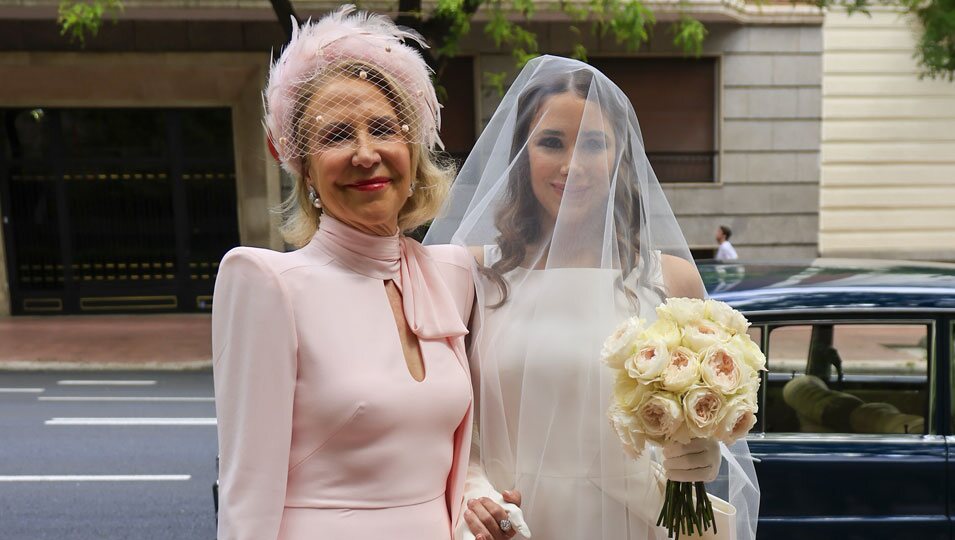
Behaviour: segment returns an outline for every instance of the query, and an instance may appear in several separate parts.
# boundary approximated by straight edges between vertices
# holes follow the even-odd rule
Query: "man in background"
[[[716,235],[716,239],[719,245],[718,249],[715,256],[715,261],[724,262],[738,259],[737,252],[728,239],[733,235],[731,230],[728,226],[722,225],[718,229]]]

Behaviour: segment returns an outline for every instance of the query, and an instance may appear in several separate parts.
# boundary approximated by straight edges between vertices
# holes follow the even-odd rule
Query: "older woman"
[[[214,296],[213,325],[214,373],[221,465],[219,539],[294,540],[321,538],[447,540],[460,514],[471,427],[471,391],[463,341],[473,296],[469,256],[463,248],[448,246],[424,248],[401,234],[431,219],[445,196],[451,173],[433,161],[440,115],[427,68],[419,54],[402,42],[418,36],[400,30],[384,17],[356,13],[350,6],[299,29],[272,69],[265,94],[266,128],[281,164],[295,179],[295,188],[285,206],[289,214],[283,229],[288,242],[301,249],[287,253],[244,247],[229,251],[220,265]]]

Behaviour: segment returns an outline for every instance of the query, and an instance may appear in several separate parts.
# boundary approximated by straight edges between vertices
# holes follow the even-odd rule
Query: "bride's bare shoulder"
[[[483,246],[468,246],[468,250],[480,266],[483,266],[485,258],[484,254],[484,250]]]
[[[701,278],[695,264],[683,258],[665,254],[661,254],[661,263],[664,281],[668,295],[674,297],[703,298],[705,294]]]

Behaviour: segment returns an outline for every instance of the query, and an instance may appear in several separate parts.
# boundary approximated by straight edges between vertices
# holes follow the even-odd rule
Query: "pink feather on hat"
[[[403,42],[409,39],[427,48],[424,38],[412,30],[399,28],[387,16],[357,11],[355,6],[348,4],[314,22],[310,20],[300,27],[293,23],[292,37],[279,58],[272,64],[266,88],[263,95],[266,112],[264,122],[269,137],[283,167],[289,172],[296,175],[302,174],[300,161],[290,154],[288,146],[279,140],[290,133],[296,96],[301,86],[321,75],[330,67],[344,61],[360,61],[375,67],[398,82],[410,97],[418,131],[413,137],[430,148],[443,147],[438,134],[440,127],[440,109],[430,77],[432,72],[418,51]]]

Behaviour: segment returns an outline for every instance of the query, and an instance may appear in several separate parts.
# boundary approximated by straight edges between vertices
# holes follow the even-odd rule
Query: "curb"
[[[153,361],[130,363],[116,362],[53,361],[31,360],[13,360],[0,362],[0,372],[9,371],[194,371],[211,370],[213,361],[209,360],[173,361]]]

